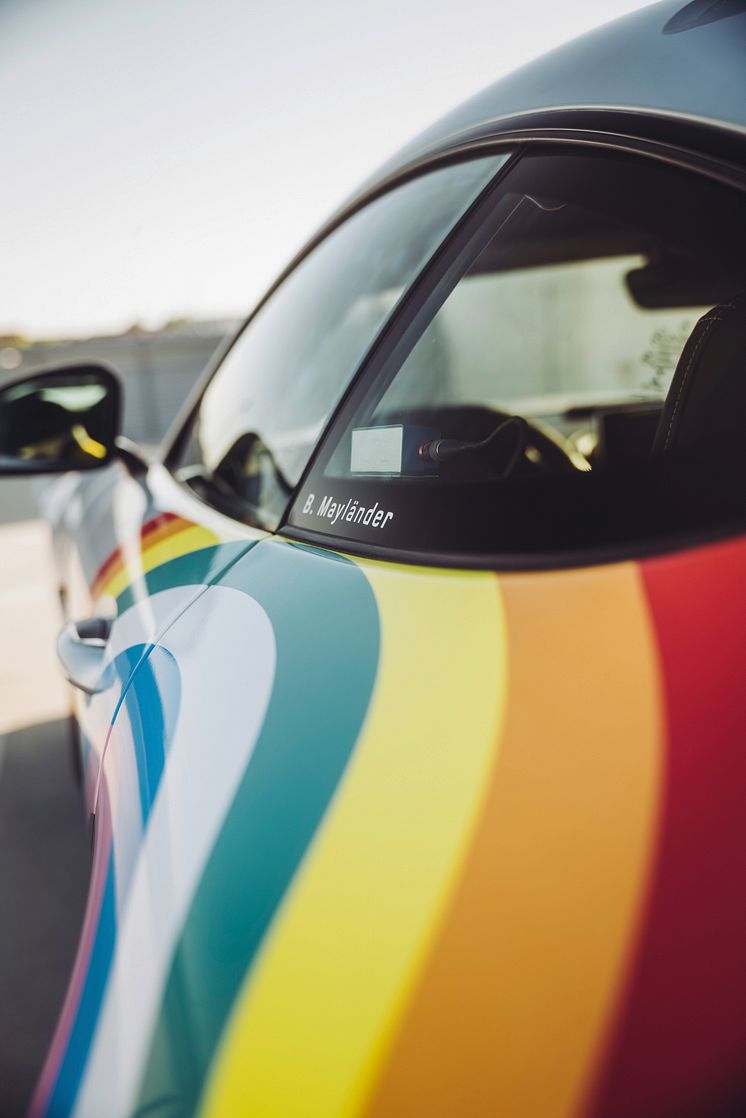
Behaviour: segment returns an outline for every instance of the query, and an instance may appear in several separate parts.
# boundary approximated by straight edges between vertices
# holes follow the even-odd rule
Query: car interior
[[[505,191],[497,201],[490,235],[397,369],[387,369],[351,416],[324,468],[326,478],[377,484],[380,491],[398,495],[428,546],[487,548],[534,551],[655,542],[665,536],[722,527],[746,515],[746,440],[746,207],[743,193],[666,165],[622,155],[540,153],[523,157],[506,177]],[[383,428],[403,429],[401,459],[356,469],[351,442]],[[453,530],[429,533],[420,511],[427,507]],[[460,500],[483,525],[478,533],[468,529],[456,506]],[[480,516],[487,486],[493,517]],[[440,513],[429,491],[441,489]]]
[[[407,423],[464,444],[439,463],[446,476],[505,476],[506,457],[513,475],[613,468],[686,448],[715,448],[745,417],[732,367],[743,357],[742,302],[735,298],[746,286],[745,215],[741,197],[704,180],[685,179],[687,190],[677,189],[678,172],[625,159],[563,156],[524,158],[508,180],[509,192],[499,203],[508,214],[429,325],[368,419],[372,425]],[[514,414],[526,420],[525,429],[502,424]],[[510,447],[519,436],[526,442],[522,454],[511,456]],[[425,453],[421,469],[427,473],[433,458]]]

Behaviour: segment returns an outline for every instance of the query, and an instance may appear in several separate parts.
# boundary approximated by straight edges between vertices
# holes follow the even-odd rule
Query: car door
[[[89,815],[95,814],[103,758],[115,713],[126,695],[128,684],[140,660],[147,657],[156,639],[218,573],[265,533],[230,521],[206,508],[193,520],[192,502],[176,499],[163,508],[140,475],[133,477],[121,465],[84,481],[64,477],[46,498],[46,511],[53,524],[63,604],[66,616],[100,624],[106,636],[105,648],[99,638],[79,639],[75,623],[69,621],[60,638],[60,649],[68,676],[75,679],[79,655],[93,658],[93,674],[86,690],[74,685],[71,690],[79,730],[85,805]],[[167,586],[160,581],[159,569],[176,559],[181,561],[171,568]]]
[[[446,236],[505,164],[504,153],[434,172],[370,203],[310,252],[258,311],[210,381],[193,416],[189,410],[177,439],[180,469],[155,463],[147,472],[128,460],[92,483],[59,494],[56,541],[67,571],[68,609],[108,624],[94,694],[77,696],[84,741],[87,799],[95,821],[92,881],[83,934],[62,1017],[34,1100],[35,1113],[97,1112],[104,1093],[114,1109],[129,1107],[143,1052],[142,1015],[124,1010],[123,991],[143,990],[143,1006],[154,1012],[187,908],[250,755],[266,705],[278,689],[272,670],[275,639],[263,605],[221,579],[276,528],[321,430],[366,351]],[[301,659],[285,660],[293,645],[303,649],[312,677],[311,633],[299,611],[300,633],[283,639],[281,689],[290,701]],[[150,959],[149,979],[132,986],[132,941],[124,939],[124,924],[135,929],[136,972]],[[118,1043],[124,1013],[139,1038],[133,1050]],[[170,833],[176,810],[191,837],[183,849]],[[169,904],[154,925],[153,887]],[[281,582],[266,591],[273,599],[291,592]],[[181,1019],[200,1029],[201,1012]],[[207,752],[217,733],[224,752]],[[159,870],[150,869],[150,834]],[[241,675],[254,662],[256,679]],[[171,773],[180,791],[169,792]]]
[[[249,326],[145,486],[160,510],[188,501],[193,523],[209,514],[263,533],[207,579],[181,583],[190,600],[141,654],[113,720],[97,801],[95,881],[76,977],[36,1101],[37,1113],[120,1114],[280,1115],[653,1114],[742,1090],[744,911],[733,889],[743,842],[740,683],[744,660],[738,586],[744,567],[743,494],[735,482],[727,505],[698,500],[690,465],[648,460],[669,382],[698,316],[731,282],[741,195],[652,160],[585,150],[500,161],[429,231],[414,267],[394,285],[388,269],[400,230],[389,214],[375,230],[378,258],[351,240],[356,260],[378,260],[384,280],[355,288],[337,245],[325,290],[311,315],[300,276],[278,352]],[[146,575],[148,595],[167,594],[176,581],[177,557]],[[270,393],[250,379],[255,347]],[[709,215],[706,231],[693,230],[690,210]],[[345,325],[334,344],[318,321]],[[660,262],[677,258],[676,285]]]

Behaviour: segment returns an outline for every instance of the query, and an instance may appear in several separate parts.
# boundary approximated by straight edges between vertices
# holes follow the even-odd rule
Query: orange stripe
[[[91,591],[94,596],[99,595],[101,586],[108,580],[108,578],[122,568],[122,554],[118,547],[104,562],[99,569],[91,584]]]
[[[180,521],[183,523],[190,523],[183,518],[172,512],[161,512],[152,519],[144,524],[141,529],[141,538],[145,538],[157,530],[176,521]]]
[[[163,514],[145,525],[141,533],[142,549],[144,551],[161,541],[172,536],[178,532],[195,525],[193,521],[170,514]]]
[[[659,686],[651,631],[636,566],[629,564],[589,571],[502,577],[509,640],[508,705],[500,758],[460,883],[367,1113],[370,1118],[467,1115],[512,1118],[558,1118],[574,1113],[598,1054],[624,972],[647,878],[659,795],[660,769]]]
[[[144,551],[153,546],[161,540],[191,526],[192,522],[171,513],[163,513],[155,517],[142,527],[141,536]],[[121,545],[105,561],[99,569],[91,585],[91,591],[94,597],[101,593],[103,585],[124,569],[125,562]]]

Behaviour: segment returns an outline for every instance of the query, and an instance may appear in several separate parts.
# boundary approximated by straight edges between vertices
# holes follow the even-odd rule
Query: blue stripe
[[[116,935],[115,890],[115,874],[113,860],[110,854],[98,924],[88,970],[86,976],[76,1017],[61,1066],[46,1111],[48,1118],[65,1118],[71,1111],[75,1103],[104,993],[106,979],[110,969]]]
[[[161,646],[150,649],[126,694],[125,705],[129,719],[136,758],[142,819],[146,823],[157,793],[165,763],[165,755],[177,717],[181,693],[180,673],[176,661],[170,652]],[[136,654],[136,648],[127,651]]]

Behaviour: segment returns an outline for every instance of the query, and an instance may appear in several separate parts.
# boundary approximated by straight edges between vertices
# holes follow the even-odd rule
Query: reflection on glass
[[[236,497],[246,516],[265,526],[274,527],[301,475],[321,430],[361,360],[400,297],[416,277],[446,234],[508,157],[501,155],[443,168],[412,181],[375,200],[327,237],[292,273],[258,313],[228,355],[203,397],[193,441],[184,464],[191,479],[209,485],[212,496]]]
[[[49,372],[0,389],[0,466],[11,469],[14,463],[25,469],[84,469],[106,461],[115,433],[115,406],[112,400],[110,383],[99,380],[94,374],[68,374]]]

